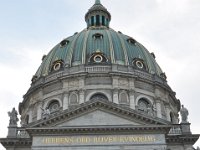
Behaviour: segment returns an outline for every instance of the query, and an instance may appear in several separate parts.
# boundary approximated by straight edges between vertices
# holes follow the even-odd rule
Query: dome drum
[[[179,111],[178,104],[179,106],[179,101],[174,97],[173,93],[167,84],[163,85],[164,79],[159,77],[160,80],[155,80],[154,75],[144,71],[140,70],[136,70],[127,66],[119,65],[112,65],[112,67],[105,65],[90,65],[88,66],[78,66],[67,68],[63,70],[53,73],[45,77],[42,77],[44,82],[41,83],[39,80],[32,84],[32,86],[24,97],[24,101],[20,105],[19,109],[21,114],[26,114],[27,111],[37,111],[36,116],[32,115],[30,120],[35,121],[38,119],[42,118],[42,113],[39,107],[45,109],[47,105],[55,99],[60,99],[59,107],[63,109],[62,111],[75,108],[88,101],[94,99],[94,95],[101,93],[107,97],[106,99],[121,106],[133,109],[143,114],[148,116],[150,114],[155,117],[160,117],[165,120],[169,120],[169,115],[171,114],[162,117],[162,112],[160,112],[161,115],[159,116],[157,110],[157,105],[156,105],[158,97],[165,97],[169,100],[169,95],[171,100],[175,105],[170,107],[171,112],[175,113]],[[148,109],[150,109],[148,105],[144,111],[141,111],[140,105],[137,99],[139,97],[148,99],[151,104],[152,112],[147,112]],[[166,99],[161,98],[159,101],[167,103]],[[26,121],[26,116],[22,115],[22,120]],[[162,108],[163,112],[167,109]],[[31,103],[35,103],[35,105],[31,105]],[[152,78],[147,78],[148,76]]]

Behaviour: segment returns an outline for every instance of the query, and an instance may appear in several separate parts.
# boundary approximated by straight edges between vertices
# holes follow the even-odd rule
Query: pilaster
[[[114,89],[113,92],[113,102],[117,104],[119,104],[119,90],[118,89]]]
[[[157,117],[159,118],[162,118],[161,105],[161,100],[158,98],[156,101]]]
[[[68,109],[69,101],[69,93],[67,92],[64,93],[63,104],[63,110],[64,110]]]
[[[166,108],[166,117],[168,121],[171,121],[170,112],[170,107],[167,103]]]
[[[134,90],[130,90],[129,93],[130,104],[130,108],[135,110],[136,107],[134,106],[136,106],[135,101],[135,91]]]
[[[38,103],[37,112],[37,120],[40,120],[42,115],[42,108],[41,110],[42,106],[42,102],[40,102]]]
[[[29,116],[28,123],[31,123],[32,121],[33,115],[32,117],[33,112],[32,107],[29,111]]]
[[[81,104],[85,102],[85,91],[84,90],[80,90],[79,93],[79,103]]]

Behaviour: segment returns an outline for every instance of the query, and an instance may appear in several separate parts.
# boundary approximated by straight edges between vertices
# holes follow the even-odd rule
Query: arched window
[[[70,104],[70,105],[74,105],[78,104],[78,95],[76,93],[72,93],[70,96],[70,102],[69,100]]]
[[[100,24],[100,16],[98,15],[96,15],[96,25],[99,26]]]
[[[92,16],[91,19],[91,26],[94,26],[94,16]]]
[[[108,99],[104,94],[98,93],[94,95],[89,99],[92,100],[99,100],[106,101],[104,100],[108,101]]]
[[[130,103],[129,102],[128,96],[126,92],[124,91],[120,93],[119,98],[119,103],[126,104]]]
[[[102,16],[102,25],[105,26],[105,16]]]
[[[52,103],[51,101],[47,108],[49,109],[50,113],[53,113],[59,110],[60,109],[60,105],[58,101],[57,100],[53,100]]]

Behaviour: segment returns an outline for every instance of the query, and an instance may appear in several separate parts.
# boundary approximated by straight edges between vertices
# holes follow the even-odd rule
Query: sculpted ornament
[[[44,109],[41,108],[43,112],[42,113],[42,118],[44,119],[48,119],[49,118],[51,113],[49,109],[48,108]]]
[[[12,125],[16,126],[18,121],[19,121],[19,120],[17,116],[18,114],[16,110],[15,109],[14,107],[11,112],[8,112],[9,118],[10,116],[9,126],[13,126]]]
[[[189,113],[187,109],[188,108],[183,107],[185,106],[183,104],[182,107],[180,111],[181,116],[182,120],[181,124],[182,123],[188,123],[188,117]]]

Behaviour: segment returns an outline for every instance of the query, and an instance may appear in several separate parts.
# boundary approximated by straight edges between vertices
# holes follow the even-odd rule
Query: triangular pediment
[[[165,125],[169,123],[166,121],[141,114],[136,111],[126,107],[123,107],[117,104],[111,103],[113,102],[95,100],[97,101],[90,101],[80,105],[73,109],[62,111],[57,115],[55,116],[50,116],[49,119],[41,120],[38,121],[28,125],[28,127],[54,127],[58,126],[62,127],[71,126],[86,126],[117,125]]]
[[[96,110],[95,110],[86,114],[84,114],[75,118],[62,122],[64,123],[59,123],[55,126],[62,126],[60,127],[71,126],[93,126],[110,125],[140,125],[143,123],[139,122],[135,121],[137,120],[132,120],[124,118],[123,117],[116,114],[112,114],[108,112],[103,111],[103,110],[98,109]]]

